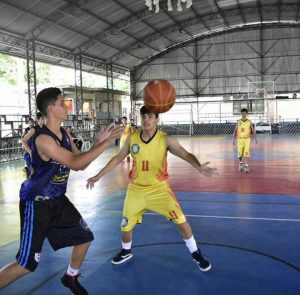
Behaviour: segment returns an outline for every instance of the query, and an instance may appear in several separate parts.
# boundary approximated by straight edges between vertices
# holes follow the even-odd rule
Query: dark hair
[[[242,108],[244,109],[241,109],[241,113],[244,112],[248,113],[248,110],[246,108]]]
[[[127,117],[125,116],[124,116],[120,119],[126,119],[127,121]]]
[[[47,115],[47,107],[50,105],[54,105],[57,99],[57,96],[63,93],[61,91],[59,88],[51,87],[50,88],[46,88],[40,91],[37,96],[36,101],[36,105],[38,110],[45,116]]]
[[[147,109],[146,106],[142,106],[140,110],[140,114],[142,115],[147,114],[155,114],[156,118],[158,118],[158,113],[155,113]]]
[[[37,120],[38,120],[43,117],[45,116],[40,112],[38,112],[37,115]]]

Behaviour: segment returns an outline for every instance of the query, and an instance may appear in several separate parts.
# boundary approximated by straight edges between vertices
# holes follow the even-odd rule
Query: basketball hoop
[[[153,6],[155,6],[155,13],[158,13],[160,9],[159,5],[160,1],[161,0],[145,0],[145,3],[147,7],[151,10],[153,9]],[[182,11],[182,7],[181,3],[186,3],[186,8],[188,9],[192,4],[192,0],[177,0],[177,11]],[[173,9],[172,4],[172,0],[167,0],[168,11],[172,11]]]

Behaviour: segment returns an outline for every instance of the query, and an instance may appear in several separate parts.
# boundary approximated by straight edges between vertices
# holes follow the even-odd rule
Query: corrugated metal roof
[[[170,46],[187,40],[202,33],[217,29],[223,29],[233,26],[263,21],[284,21],[299,22],[299,0],[283,0],[279,1],[261,0],[194,0],[193,6],[186,10],[183,3],[183,12],[176,11],[177,1],[173,1],[173,11],[167,11],[167,0],[160,0],[161,8],[158,14],[149,11],[143,0],[23,0],[0,0],[0,31],[2,32],[0,40],[0,52],[25,56],[25,49],[20,47],[16,40],[8,40],[12,33],[21,39],[28,40],[34,39],[36,43],[62,49],[71,54],[81,54],[104,63],[110,63],[127,68],[131,68],[140,63],[146,58]],[[50,55],[49,50],[47,54],[37,52],[37,57],[47,62],[66,65],[66,61]]]

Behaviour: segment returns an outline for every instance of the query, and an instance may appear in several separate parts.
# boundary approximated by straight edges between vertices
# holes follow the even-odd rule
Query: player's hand
[[[202,164],[201,165],[199,168],[199,172],[205,176],[211,178],[213,178],[213,176],[217,175],[216,168],[212,168],[207,166],[211,163],[210,162],[206,162]]]
[[[88,179],[87,181],[86,188],[89,189],[93,189],[95,182],[97,182],[100,178],[101,177],[97,175],[95,176],[94,176]]]
[[[111,124],[108,126],[103,130],[97,133],[96,138],[96,140],[100,143],[101,143],[108,139],[111,139],[112,143],[114,139],[118,137],[123,133],[124,127],[120,126],[114,126],[114,124]]]

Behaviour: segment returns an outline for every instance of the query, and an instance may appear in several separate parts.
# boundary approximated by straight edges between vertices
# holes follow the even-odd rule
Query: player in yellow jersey
[[[124,115],[121,119],[122,124],[120,125],[124,126],[124,131],[121,136],[120,141],[120,149],[122,148],[125,143],[127,138],[133,131],[133,130],[130,124],[127,123],[127,117],[125,116]],[[130,162],[130,156],[127,156],[127,162]]]
[[[180,145],[176,139],[157,129],[158,120],[158,115],[150,112],[143,106],[140,111],[142,124],[142,131],[136,131],[128,137],[124,145],[118,154],[112,158],[104,168],[96,175],[87,181],[87,188],[93,188],[95,182],[112,170],[116,166],[130,153],[133,159],[133,165],[130,174],[130,181],[128,188],[123,210],[123,217],[121,225],[122,235],[122,249],[112,260],[112,264],[120,264],[133,257],[131,250],[132,238],[132,233],[133,229],[137,223],[141,223],[143,213],[148,210],[151,210],[165,216],[168,220],[172,220],[178,227],[181,234],[194,260],[197,264],[201,271],[207,271],[211,269],[211,264],[202,255],[193,236],[192,230],[174,194],[167,181],[168,177],[167,166],[167,153],[168,151],[186,161],[194,167],[202,174],[208,177],[212,177],[216,169],[208,167],[209,162],[200,164],[197,158],[192,154],[188,152]]]
[[[248,114],[248,110],[246,109],[242,109],[241,112],[242,118],[238,120],[235,129],[233,137],[233,144],[234,146],[236,142],[235,139],[237,138],[238,155],[239,161],[239,170],[248,173],[250,172],[249,166],[250,150],[250,142],[251,134],[253,134],[256,144],[257,142],[256,133],[254,128],[253,127],[252,121],[247,118]]]

